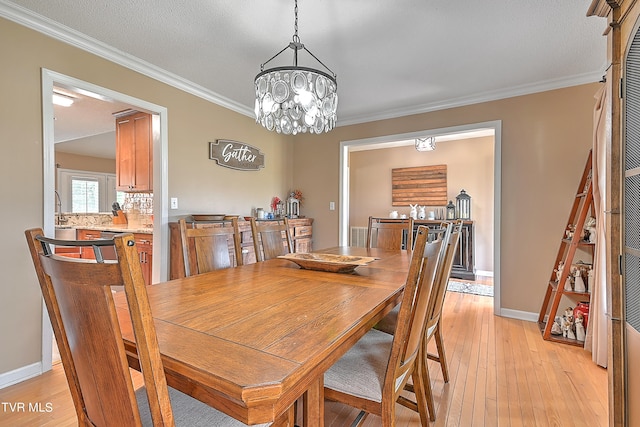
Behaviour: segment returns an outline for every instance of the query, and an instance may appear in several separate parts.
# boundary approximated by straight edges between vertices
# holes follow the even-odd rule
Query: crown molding
[[[340,120],[339,126],[358,124],[374,121],[390,119],[419,114],[452,108],[493,101],[563,88],[596,82],[600,81],[606,68],[604,63],[601,70],[560,79],[549,80],[541,82],[477,94],[469,96],[429,103],[417,106],[388,110],[379,114],[369,114],[358,116],[351,116],[350,118]]]
[[[106,44],[22,7],[4,0],[0,0],[0,16],[68,44],[83,50],[198,97],[249,117],[254,117],[254,110],[181,77]],[[605,63],[601,70],[574,76],[488,92],[458,98],[419,105],[387,110],[380,113],[368,113],[360,115],[352,115],[338,120],[337,127],[395,118],[492,101],[599,81],[606,68]]]
[[[241,114],[251,117],[255,116],[253,110],[245,106],[181,77],[140,59],[110,46],[102,42],[22,7],[4,0],[0,0],[0,16],[36,31],[105,59],[186,92]]]

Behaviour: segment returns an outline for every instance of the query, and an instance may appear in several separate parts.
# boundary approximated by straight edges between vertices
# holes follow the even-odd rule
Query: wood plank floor
[[[436,420],[432,426],[476,426],[480,427],[511,426],[607,426],[608,422],[606,370],[595,365],[587,352],[577,347],[543,341],[536,323],[493,316],[493,298],[450,292],[446,297],[443,321],[443,333],[450,370],[450,383],[444,384],[438,363],[430,362],[430,371],[436,406]],[[61,364],[51,371],[31,380],[0,390],[0,426],[76,426],[77,422]],[[326,426],[348,426],[357,414],[355,410],[333,402],[326,402]],[[397,404],[396,426],[420,426],[419,415]],[[27,408],[29,403],[41,403],[42,412],[18,411],[12,412],[8,404],[24,403]],[[369,415],[364,426],[381,426],[380,419]],[[51,404],[51,411],[47,412],[47,404]]]

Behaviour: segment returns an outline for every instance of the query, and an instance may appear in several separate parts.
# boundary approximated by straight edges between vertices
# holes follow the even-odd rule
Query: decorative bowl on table
[[[280,256],[278,258],[286,259],[295,263],[304,269],[340,273],[349,273],[354,271],[358,267],[367,264],[377,259],[372,257],[368,257],[341,255],[317,253],[294,253]]]

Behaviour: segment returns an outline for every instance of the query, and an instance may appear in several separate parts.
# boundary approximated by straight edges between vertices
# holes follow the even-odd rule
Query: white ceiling
[[[533,1],[471,0],[299,0],[299,37],[308,49],[338,75],[338,126],[410,114],[597,81],[601,78],[606,68],[605,18],[587,17],[588,0],[539,0]],[[293,0],[112,0],[105,2],[78,0],[0,0],[0,15],[32,27],[228,107],[247,115],[253,115],[253,80],[263,63],[292,41],[293,29]],[[320,67],[313,59],[301,53],[298,65]],[[280,57],[290,63],[292,56],[288,48]],[[280,60],[269,65],[286,65]]]

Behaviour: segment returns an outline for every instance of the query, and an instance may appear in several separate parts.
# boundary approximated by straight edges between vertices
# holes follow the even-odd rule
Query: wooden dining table
[[[354,247],[335,247],[316,252],[345,255],[375,257],[374,261],[347,274],[303,269],[289,260],[276,259],[169,281],[146,287],[148,294],[168,384],[210,405],[247,424],[273,422],[277,425],[286,425],[295,402],[303,395],[305,425],[322,426],[324,422],[323,373],[377,322],[399,303],[410,262],[408,251],[358,248]],[[121,291],[114,296],[130,366],[139,370],[132,329],[124,296]]]

